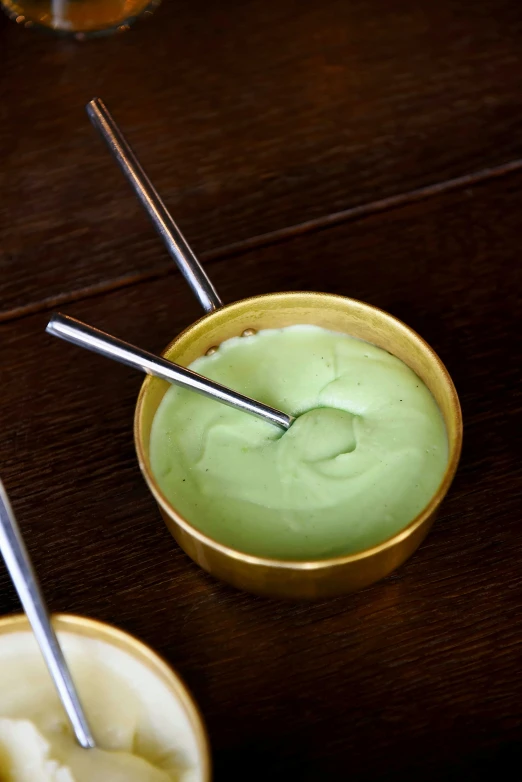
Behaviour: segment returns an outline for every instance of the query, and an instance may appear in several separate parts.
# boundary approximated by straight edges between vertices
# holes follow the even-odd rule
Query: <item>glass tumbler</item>
[[[93,35],[98,35],[127,30],[130,24],[143,14],[152,13],[162,0],[0,0],[0,4],[11,18],[19,24],[29,27],[47,28],[58,33],[72,35],[79,39]]]

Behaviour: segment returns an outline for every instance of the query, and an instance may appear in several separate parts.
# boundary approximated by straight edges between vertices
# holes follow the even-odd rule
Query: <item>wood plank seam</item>
[[[522,159],[514,159],[498,166],[487,168],[381,199],[263,234],[257,235],[242,241],[225,245],[201,254],[201,260],[210,263],[230,257],[234,257],[252,250],[283,243],[301,235],[318,232],[348,222],[354,222],[442,195],[506,176],[522,171]],[[178,271],[172,262],[163,264],[147,272],[127,275],[51,297],[23,306],[0,312],[0,323],[16,320],[66,304],[86,299],[164,277]]]

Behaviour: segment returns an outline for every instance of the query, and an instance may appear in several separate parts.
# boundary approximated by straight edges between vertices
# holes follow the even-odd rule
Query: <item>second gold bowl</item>
[[[151,470],[149,448],[151,425],[158,407],[169,385],[160,379],[148,377],[141,388],[135,414],[135,442],[140,468],[170,531],[184,551],[198,564],[210,573],[240,589],[274,597],[297,598],[321,598],[357,590],[383,578],[406,560],[420,544],[431,527],[440,504],[448,490],[458,465],[462,442],[462,418],[458,398],[450,376],[439,358],[424,340],[406,325],[389,314],[366,303],[340,296],[306,292],[290,292],[264,295],[236,302],[205,316],[189,327],[170,343],[162,355],[185,366],[231,337],[239,336],[249,329],[273,329],[299,324],[310,324],[350,335],[374,344],[399,358],[417,374],[431,391],[443,415],[448,438],[448,464],[439,488],[424,509],[398,533],[375,547],[350,555],[306,562],[269,559],[249,555],[226,546],[204,534],[179,514],[161,491]]]
[[[189,763],[186,777],[197,782],[211,782],[211,756],[206,730],[199,710],[186,686],[177,673],[151,648],[127,633],[103,622],[76,615],[59,614],[53,616],[52,621],[66,656],[71,655],[73,660],[80,647],[93,667],[102,660],[107,672],[116,672],[120,682],[130,683],[129,690],[140,693],[136,683],[136,671],[143,671],[147,677],[148,689],[148,707],[153,709],[161,726],[161,734],[170,740],[174,736],[180,752]],[[9,639],[16,642],[16,653],[24,659],[26,666],[35,657],[43,665],[28,619],[24,614],[0,617],[0,667],[9,656]],[[28,681],[33,683],[38,680],[32,668]],[[37,688],[35,704],[42,695],[42,690]],[[114,726],[114,736],[118,735],[117,726]],[[160,704],[166,705],[166,710],[162,710]],[[152,730],[150,724],[145,732]],[[0,715],[2,702],[0,695]]]

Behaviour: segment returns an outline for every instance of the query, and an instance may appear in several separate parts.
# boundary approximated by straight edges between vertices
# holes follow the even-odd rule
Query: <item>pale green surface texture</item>
[[[299,560],[319,559],[356,552],[382,542],[408,524],[426,505],[442,480],[448,457],[447,438],[441,414],[428,388],[403,362],[379,348],[359,340],[313,326],[294,326],[283,329],[262,331],[252,337],[228,339],[213,356],[199,358],[190,367],[201,374],[300,418],[286,433],[272,425],[186,390],[171,387],[163,398],[153,422],[150,447],[151,467],[163,492],[175,508],[198,529],[222,543],[246,553],[278,559]]]

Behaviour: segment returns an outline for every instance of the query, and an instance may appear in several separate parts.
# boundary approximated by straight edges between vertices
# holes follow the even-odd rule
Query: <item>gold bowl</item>
[[[59,633],[65,633],[97,640],[112,646],[124,652],[149,671],[166,689],[173,700],[177,702],[183,713],[194,737],[200,772],[198,779],[202,782],[211,782],[211,759],[209,745],[203,721],[198,708],[186,686],[173,669],[150,648],[132,636],[110,625],[81,616],[62,614],[52,616],[53,627]],[[27,617],[22,614],[0,617],[0,638],[11,633],[27,632],[33,634]]]
[[[371,305],[341,296],[307,292],[290,292],[264,295],[236,302],[205,316],[190,326],[171,342],[162,355],[186,367],[215,346],[250,329],[273,329],[298,324],[311,324],[362,339],[388,351],[413,369],[431,391],[443,415],[448,438],[448,464],[439,487],[425,508],[399,532],[376,546],[350,555],[311,561],[290,561],[256,557],[231,548],[202,533],[178,513],[159,488],[150,466],[149,447],[151,427],[156,411],[170,384],[157,378],[147,377],[139,393],[134,422],[135,442],[140,468],[170,531],[183,550],[206,571],[240,589],[268,596],[286,598],[321,598],[351,592],[369,585],[387,575],[404,562],[420,544],[431,527],[440,504],[448,490],[457,468],[462,444],[462,418],[458,397],[449,374],[436,354],[422,338],[395,317]]]

